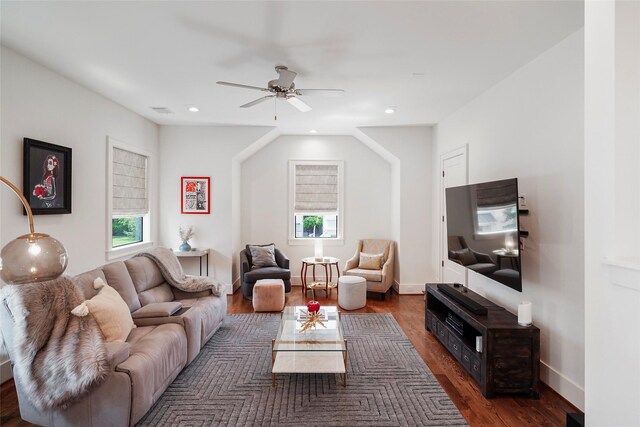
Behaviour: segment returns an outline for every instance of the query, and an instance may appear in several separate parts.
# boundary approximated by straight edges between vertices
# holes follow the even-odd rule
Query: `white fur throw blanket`
[[[64,276],[54,280],[40,283],[20,285],[6,285],[0,289],[0,296],[4,299],[13,316],[14,324],[4,326],[13,328],[13,361],[17,381],[34,406],[42,410],[67,406],[101,383],[111,371],[103,336],[93,317],[89,316],[82,318],[70,315],[71,310],[84,300],[82,293],[73,283],[69,277]]]
[[[158,247],[148,251],[142,252],[135,255],[135,257],[146,257],[154,261],[160,270],[165,280],[172,286],[186,292],[198,292],[207,290],[211,290],[212,294],[216,296],[221,296],[222,285],[213,279],[208,277],[194,276],[185,275],[184,271],[176,256],[170,249]]]

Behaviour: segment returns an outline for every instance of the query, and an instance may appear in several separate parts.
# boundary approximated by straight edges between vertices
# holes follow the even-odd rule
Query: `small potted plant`
[[[191,251],[192,248],[188,242],[193,236],[193,227],[191,226],[184,228],[181,225],[179,228],[179,235],[182,242],[182,243],[179,247],[179,251],[186,252]]]

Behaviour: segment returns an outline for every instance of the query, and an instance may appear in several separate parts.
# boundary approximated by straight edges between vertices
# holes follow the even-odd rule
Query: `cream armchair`
[[[395,258],[395,242],[389,240],[373,239],[365,239],[359,241],[357,249],[354,256],[347,261],[343,274],[364,277],[367,282],[367,292],[373,292],[380,293],[383,300],[393,284],[393,273]],[[381,268],[377,269],[361,268],[360,261],[360,253],[375,255],[382,255]]]

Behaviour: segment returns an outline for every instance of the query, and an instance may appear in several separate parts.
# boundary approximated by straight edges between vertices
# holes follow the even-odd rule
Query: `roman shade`
[[[112,164],[113,169],[112,174],[112,182],[113,188],[112,199],[112,211],[113,215],[143,215],[148,213],[147,170],[147,157],[133,152],[114,147],[113,149]]]
[[[506,206],[514,204],[513,197],[516,192],[516,187],[515,180],[508,180],[506,181],[501,181],[479,184],[476,185],[476,194],[477,206],[481,208],[490,208],[500,206]]]
[[[334,212],[338,210],[338,164],[297,164],[295,167],[295,197],[294,208],[296,212]]]

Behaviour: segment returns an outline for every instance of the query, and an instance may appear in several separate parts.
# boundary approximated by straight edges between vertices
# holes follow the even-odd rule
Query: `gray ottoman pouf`
[[[338,303],[340,307],[346,310],[354,310],[362,308],[366,306],[366,281],[364,278],[356,276],[341,276],[338,281]]]

